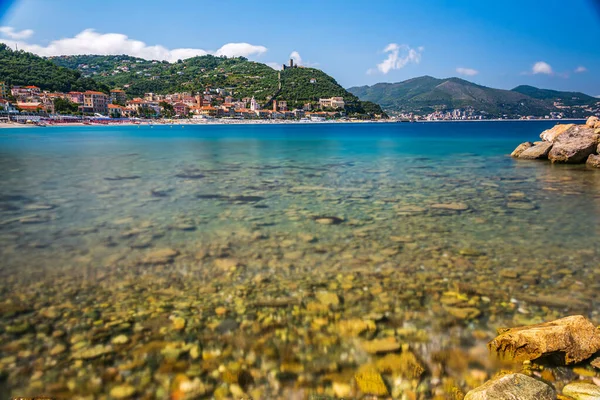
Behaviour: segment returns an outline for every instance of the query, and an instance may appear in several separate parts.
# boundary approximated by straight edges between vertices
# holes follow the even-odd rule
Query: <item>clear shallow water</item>
[[[357,368],[382,357],[370,354],[361,343],[369,339],[393,337],[400,343],[408,343],[427,370],[418,387],[384,376],[392,395],[412,390],[423,398],[445,390],[444,381],[453,378],[453,385],[467,391],[481,376],[472,371],[493,372],[497,366],[488,359],[484,346],[496,327],[538,322],[578,312],[597,320],[599,277],[600,172],[581,167],[512,160],[508,155],[522,141],[534,140],[554,122],[543,122],[185,126],[6,129],[0,130],[0,287],[3,330],[0,363],[7,390],[87,395],[107,392],[115,385],[130,383],[140,395],[161,398],[174,390],[178,373],[201,382],[208,397],[221,386],[227,395],[231,384],[224,376],[231,362],[253,373],[252,383],[239,384],[256,398],[286,398],[314,393],[333,395],[332,382],[345,382]],[[367,329],[350,338],[340,334],[340,320],[374,321],[376,329]],[[170,343],[182,352],[175,360],[153,354],[154,342]],[[458,350],[470,366],[445,365],[440,356]],[[109,345],[107,352],[88,359],[77,350]],[[193,357],[188,345],[220,355]],[[130,338],[127,345],[110,344],[119,333]],[[184,318],[186,327],[176,330],[173,318]],[[117,368],[118,374],[106,377],[106,368]],[[62,352],[50,354],[57,344],[66,346]],[[336,296],[337,301],[323,300],[322,293]],[[87,371],[78,379],[76,370],[83,365]],[[40,376],[31,377],[31,362]]]

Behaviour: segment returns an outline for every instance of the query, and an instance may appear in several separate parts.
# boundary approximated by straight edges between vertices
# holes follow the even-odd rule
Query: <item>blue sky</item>
[[[171,59],[206,53],[247,56],[251,59],[275,65],[286,61],[294,51],[304,65],[317,67],[332,75],[345,87],[383,82],[395,82],[423,75],[439,77],[459,76],[483,85],[508,89],[524,84],[553,89],[581,91],[600,96],[600,6],[593,0],[556,1],[506,0],[502,2],[453,0],[401,1],[308,0],[293,2],[263,0],[258,2],[227,0],[212,1],[106,0],[97,1],[65,0],[14,0],[1,21],[0,40],[43,55],[62,53],[134,53],[141,56]],[[0,10],[10,1],[0,0]]]

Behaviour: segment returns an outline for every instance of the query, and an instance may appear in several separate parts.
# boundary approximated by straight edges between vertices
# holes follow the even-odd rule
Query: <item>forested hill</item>
[[[300,67],[278,71],[264,64],[250,61],[242,57],[230,58],[208,55],[190,58],[173,63],[164,61],[146,60],[125,55],[111,56],[86,55],[52,57],[50,60],[57,65],[74,69],[93,79],[110,87],[123,88],[129,97],[141,96],[149,92],[163,94],[187,91],[192,92],[202,91],[206,88],[221,88],[230,90],[235,98],[254,97],[258,100],[264,102],[272,98],[287,101],[290,107],[298,107],[307,102],[317,103],[320,98],[343,97],[348,106],[348,112],[369,113],[383,113],[377,104],[364,104],[355,96],[339,85],[332,77],[317,69]],[[281,90],[279,90],[279,74],[281,74]]]
[[[34,85],[39,87],[43,90],[56,91],[63,92],[93,90],[108,92],[109,89],[107,85],[99,83],[92,79],[83,77],[81,72],[59,66],[43,58],[33,54],[22,51],[14,51],[6,45],[0,43],[0,81],[4,81],[8,85]]]
[[[484,113],[491,117],[500,117],[508,115],[514,117],[531,115],[540,116],[547,115],[552,112],[563,112],[566,117],[584,117],[590,113],[586,106],[594,105],[600,100],[584,94],[575,92],[563,92],[540,89],[529,86],[520,86],[512,90],[505,90],[486,87],[458,78],[439,79],[428,76],[424,76],[395,83],[380,83],[370,86],[353,87],[348,90],[362,100],[375,102],[381,105],[383,109],[390,112],[411,113],[423,115],[436,111],[466,108],[470,107],[479,113]],[[555,102],[561,103],[560,108],[556,107]]]

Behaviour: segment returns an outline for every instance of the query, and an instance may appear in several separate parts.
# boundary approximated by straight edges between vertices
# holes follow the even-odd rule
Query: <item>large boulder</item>
[[[590,154],[586,162],[586,165],[590,167],[600,168],[600,155],[592,154]]]
[[[524,151],[533,146],[533,143],[529,142],[525,142],[517,146],[517,147],[511,154],[512,157],[519,157]]]
[[[544,141],[542,142],[537,142],[532,146],[524,150],[519,154],[518,159],[527,159],[531,160],[536,159],[547,159],[549,153],[553,147],[553,143]]]
[[[540,138],[544,141],[550,142],[554,142],[558,136],[562,135],[565,132],[576,126],[575,124],[557,124],[552,128],[544,131],[540,134]]]
[[[595,153],[599,136],[595,134],[593,129],[582,126],[574,126],[555,138],[554,144],[551,150],[548,154],[548,158],[553,162],[576,163],[581,163],[585,162],[589,155]]]
[[[587,119],[586,124],[587,126],[591,128],[595,128],[596,126],[600,121],[600,120],[598,117],[594,116],[591,116]]]
[[[463,400],[504,400],[508,399],[531,400],[553,400],[557,398],[555,390],[549,385],[543,382],[520,373],[514,373],[497,377],[474,389],[467,393]]]
[[[518,362],[537,359],[545,356],[554,358],[554,362],[562,364],[572,364],[584,361],[600,350],[600,329],[596,328],[591,322],[581,315],[576,315],[545,323],[535,325],[499,330],[499,336],[487,344],[489,349],[503,359]]]

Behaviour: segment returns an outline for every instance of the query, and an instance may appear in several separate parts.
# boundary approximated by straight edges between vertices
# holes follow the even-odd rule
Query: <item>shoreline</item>
[[[182,120],[175,122],[167,122],[163,120],[158,120],[155,122],[146,121],[137,123],[131,122],[125,122],[101,124],[67,123],[55,123],[42,126],[31,124],[7,123],[0,123],[0,129],[23,128],[70,127],[68,126],[79,127],[135,126],[180,126],[189,125],[193,126],[216,125],[295,125],[299,124],[304,125],[341,124],[394,124],[431,123],[462,123],[471,122],[475,123],[488,122],[538,122],[585,121],[585,119],[488,119],[486,120],[448,120],[416,121],[412,122],[406,121],[390,120],[342,121],[324,121],[316,122],[294,121],[287,120],[281,121],[259,120],[214,120],[196,121]]]

